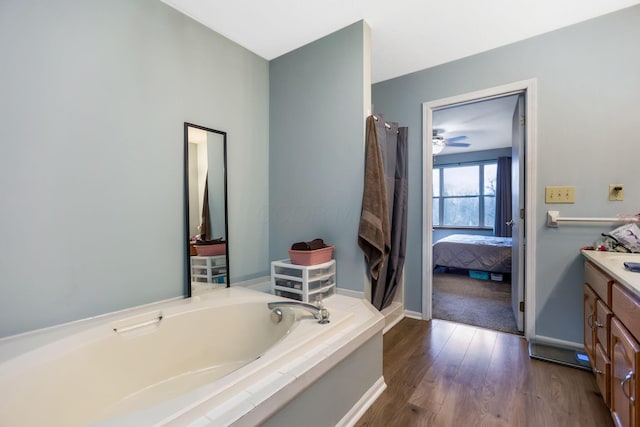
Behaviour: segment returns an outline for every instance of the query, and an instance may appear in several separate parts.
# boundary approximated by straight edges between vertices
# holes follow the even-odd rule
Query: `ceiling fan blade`
[[[445,138],[445,139],[447,143],[452,143],[464,140],[468,138],[467,136],[463,135],[459,136],[449,138]]]
[[[452,147],[469,147],[470,145],[470,143],[466,143],[454,142],[447,141],[446,144],[447,146]]]

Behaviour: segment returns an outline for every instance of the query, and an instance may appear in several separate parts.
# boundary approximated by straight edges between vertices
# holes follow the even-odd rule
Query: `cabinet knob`
[[[603,328],[606,326],[602,323],[601,323],[596,320],[594,323],[595,327],[599,328]]]

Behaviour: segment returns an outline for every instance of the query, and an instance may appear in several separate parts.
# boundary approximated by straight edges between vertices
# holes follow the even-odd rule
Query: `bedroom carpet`
[[[452,321],[514,334],[519,334],[511,306],[511,298],[510,283],[475,279],[459,274],[433,273],[433,318]]]

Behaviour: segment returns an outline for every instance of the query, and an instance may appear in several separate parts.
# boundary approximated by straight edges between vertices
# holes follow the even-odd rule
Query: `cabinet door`
[[[592,367],[594,367],[595,353],[595,341],[594,320],[596,313],[596,303],[597,297],[595,293],[587,283],[584,286],[584,346],[590,361]]]
[[[614,315],[611,325],[611,407],[613,419],[617,426],[634,427],[638,425],[637,415],[638,411],[638,383],[635,371],[640,363],[640,346]]]
[[[611,365],[610,361],[605,352],[601,344],[598,342],[595,347],[595,359],[593,368],[595,375],[597,385],[608,408],[611,408],[611,404],[610,387],[611,383],[610,379]]]
[[[611,309],[619,320],[631,334],[633,336],[640,339],[640,297],[639,297],[618,283],[614,283],[612,289],[612,302]]]

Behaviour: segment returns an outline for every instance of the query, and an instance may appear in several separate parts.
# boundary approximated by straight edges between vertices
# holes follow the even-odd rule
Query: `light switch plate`
[[[575,186],[546,186],[545,189],[545,203],[549,204],[554,203],[575,203]]]

